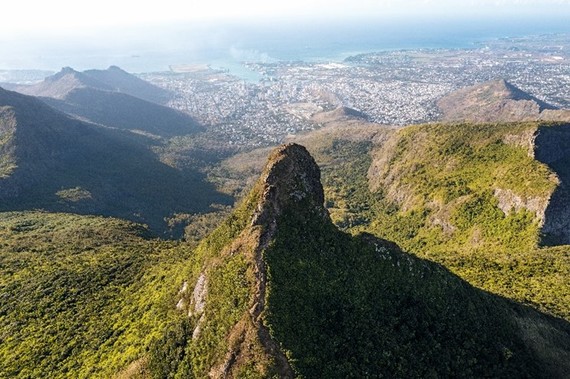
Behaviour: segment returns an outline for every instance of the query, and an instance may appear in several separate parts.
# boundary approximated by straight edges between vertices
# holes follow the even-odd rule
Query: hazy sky
[[[546,13],[570,15],[570,0],[280,0],[171,0],[145,1],[137,0],[99,0],[91,2],[82,2],[75,0],[52,0],[48,1],[30,0],[10,1],[3,3],[0,27],[0,31],[6,38],[6,32],[12,35],[75,31],[112,27],[117,25],[128,26],[183,21],[241,20],[267,18],[345,18],[394,16],[394,14],[414,16],[423,15],[467,15],[475,13],[518,14]]]
[[[370,48],[399,48],[406,46],[448,46],[450,39],[456,46],[480,38],[560,32],[570,33],[570,0],[103,0],[89,1],[67,0],[4,0],[0,17],[0,69],[15,68],[41,68],[53,70],[69,65],[79,69],[100,68],[113,64],[138,72],[151,69],[163,69],[174,63],[187,63],[192,60],[210,62],[211,57],[238,56],[272,56],[270,51],[274,46],[311,47],[308,52],[324,46],[323,39],[336,45],[335,51],[357,49],[356,42],[365,41]],[[459,42],[454,40],[456,33],[463,39]],[[147,63],[152,61],[156,63],[151,68]],[[370,35],[377,39],[371,43]]]

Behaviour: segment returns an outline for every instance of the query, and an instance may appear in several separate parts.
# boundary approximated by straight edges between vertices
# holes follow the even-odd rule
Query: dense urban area
[[[523,90],[555,106],[566,108],[570,107],[570,56],[568,49],[570,36],[565,35],[547,35],[521,38],[504,38],[478,43],[467,49],[424,49],[391,51],[363,54],[349,57],[342,62],[280,62],[274,63],[242,62],[247,68],[260,74],[260,81],[245,80],[227,71],[202,65],[173,66],[170,72],[141,74],[143,78],[157,85],[174,91],[177,95],[170,105],[175,108],[190,113],[213,132],[237,145],[260,146],[278,143],[286,136],[319,126],[310,120],[314,114],[344,106],[358,110],[370,121],[383,124],[402,125],[435,121],[441,115],[435,102],[443,96],[459,88],[499,78],[507,80]]]

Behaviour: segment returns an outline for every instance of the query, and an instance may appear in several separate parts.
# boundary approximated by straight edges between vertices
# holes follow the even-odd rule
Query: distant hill
[[[204,176],[191,169],[179,170],[163,164],[151,150],[152,140],[116,129],[103,128],[72,119],[35,98],[0,89],[0,210],[10,210],[41,209],[116,216],[149,224],[153,230],[165,230],[165,218],[179,212],[186,213],[206,211],[211,203],[228,203],[230,199],[217,193],[205,180]]]
[[[367,116],[363,113],[359,111],[352,108],[342,106],[335,109],[331,111],[321,112],[316,114],[311,117],[311,121],[321,124],[329,124],[335,122],[342,122],[353,121],[367,122]]]
[[[438,101],[438,105],[442,112],[444,121],[498,122],[509,122],[543,120],[555,121],[560,120],[570,120],[568,112],[560,111],[555,107],[540,100],[521,90],[505,80],[500,79],[461,89],[446,96]]]
[[[95,79],[119,92],[136,97],[151,102],[164,105],[174,96],[168,91],[156,86],[129,73],[116,66],[111,66],[105,70],[87,70],[82,73],[88,76]]]
[[[365,234],[354,236],[340,232],[332,223],[324,204],[325,200],[318,166],[302,146],[292,144],[279,147],[274,151],[254,188],[232,215],[198,246],[195,253],[195,270],[176,298],[182,314],[190,316],[165,332],[150,350],[148,367],[155,377],[213,377],[217,378],[266,377],[290,378],[403,377],[565,377],[570,371],[570,325],[476,289],[438,265],[404,253],[393,243]]]
[[[58,73],[35,85],[23,86],[16,86],[14,90],[24,94],[40,97],[51,106],[79,119],[110,127],[151,134],[166,137],[190,134],[203,129],[191,116],[179,111],[145,100],[145,98],[159,97],[164,95],[158,88],[154,92],[151,85],[117,68],[112,68],[102,71],[93,70],[86,72],[78,72],[70,68],[64,68]]]
[[[92,122],[100,125],[143,133],[149,133],[156,136],[169,137],[190,134],[202,130],[201,126],[188,115],[179,111],[142,100],[132,96],[117,92],[103,91],[91,88],[79,88],[71,90],[66,96],[64,100],[49,98],[42,98],[42,100],[52,107],[83,120]]]
[[[86,88],[90,88],[107,91],[114,91],[114,88],[103,83],[83,73],[76,71],[69,67],[64,67],[60,72],[48,77],[41,82],[31,85],[24,85],[13,88],[16,91],[27,95],[39,97],[45,97],[59,99],[65,99],[70,92],[77,89]]]

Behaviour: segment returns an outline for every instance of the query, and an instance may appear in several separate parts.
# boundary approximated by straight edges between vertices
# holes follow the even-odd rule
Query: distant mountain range
[[[205,180],[202,174],[190,169],[179,170],[162,163],[151,149],[154,140],[118,129],[104,128],[72,118],[59,111],[55,110],[36,98],[0,89],[0,210],[41,209],[56,211],[68,211],[116,216],[149,224],[155,230],[159,230],[165,226],[164,218],[178,212],[187,213],[207,210],[209,205],[216,202],[227,203],[229,198],[218,194]],[[116,94],[109,92],[107,96],[112,99]]]
[[[521,90],[505,80],[502,79],[479,84],[456,91],[444,97],[437,102],[443,114],[443,121],[499,122],[534,121],[538,120],[551,121],[570,121],[570,110],[560,110],[553,106],[544,102]]]
[[[171,96],[168,92],[142,80],[112,65],[108,70],[90,70],[83,72],[79,72],[67,67],[56,74],[47,78],[42,82],[27,86],[12,86],[12,90],[29,95],[39,97],[51,106],[76,118],[105,126],[165,137],[190,134],[203,129],[191,116],[173,109],[163,106]]]

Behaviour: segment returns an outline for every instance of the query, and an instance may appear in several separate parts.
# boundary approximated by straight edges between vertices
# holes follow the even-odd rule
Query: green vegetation
[[[482,174],[469,176],[468,163],[479,164],[478,154],[488,154],[491,139],[497,144],[492,150],[511,166],[538,164],[522,153],[523,147],[497,143],[497,136],[485,129],[472,129],[471,137],[460,143],[446,140],[446,128],[438,129],[438,144],[412,145],[396,146],[390,162],[401,171],[378,192],[369,192],[367,173],[375,143],[364,139],[330,138],[315,145],[318,159],[322,161],[326,198],[334,221],[358,237],[338,231],[320,207],[322,196],[301,190],[317,179],[315,167],[286,166],[280,171],[265,172],[262,180],[275,180],[267,189],[261,180],[235,210],[208,236],[195,247],[191,242],[210,228],[227,209],[208,216],[179,214],[170,221],[172,227],[189,221],[196,226],[187,229],[187,242],[152,240],[147,228],[126,221],[66,214],[32,212],[0,213],[0,373],[6,377],[101,378],[200,378],[212,375],[252,378],[280,377],[283,367],[281,352],[297,377],[362,377],[383,375],[387,377],[539,377],[564,372],[563,358],[569,349],[567,325],[475,288],[437,264],[403,253],[393,244],[361,232],[368,231],[394,239],[414,253],[443,264],[474,285],[568,318],[570,297],[566,281],[570,264],[565,247],[541,249],[536,246],[538,227],[534,213],[523,210],[503,214],[491,189],[496,183],[520,195],[538,196],[553,189],[548,168],[538,177],[540,192],[533,184],[509,186],[497,172],[510,168],[491,160],[481,164]],[[438,154],[439,146],[456,146],[448,158],[457,163],[466,149],[461,143],[471,144],[471,157],[457,165],[446,163],[447,174],[433,168],[433,180],[411,161],[424,154]],[[404,193],[405,205],[390,197],[390,185]],[[454,229],[447,231],[433,219],[438,211]],[[452,177],[461,182],[438,192],[437,187]],[[64,195],[81,194],[81,188],[66,187]],[[255,316],[262,293],[265,307]],[[273,196],[269,188],[280,188]],[[442,166],[444,155],[437,155]]]
[[[265,253],[270,272],[267,319],[273,334],[281,343],[298,376],[310,378],[316,377],[339,378],[375,376],[396,377],[539,377],[534,360],[529,356],[516,336],[516,326],[509,316],[504,303],[472,288],[440,267],[399,252],[394,246],[365,236],[357,238],[338,232],[333,225],[309,217],[298,209],[288,209],[280,223],[275,241]]]
[[[148,232],[138,225],[114,219],[58,214],[28,212],[24,213],[1,213],[0,220],[0,370],[3,377],[98,378],[109,378],[132,362],[144,357],[152,341],[160,337],[170,319],[177,317],[175,297],[188,273],[189,248],[181,244],[144,239]]]
[[[225,355],[228,348],[227,336],[247,311],[254,279],[251,265],[242,254],[236,252],[228,258],[223,251],[243,232],[247,226],[259,197],[258,191],[253,191],[236,210],[195,248],[188,278],[193,287],[201,273],[208,276],[207,299],[204,312],[208,317],[201,319],[202,314],[196,312],[188,319],[183,319],[169,329],[152,347],[149,366],[153,369],[153,375],[158,378],[167,377],[179,378],[192,377],[206,377],[209,369]],[[200,338],[192,339],[192,335],[198,324],[200,329]],[[165,356],[170,356],[174,366],[163,364]],[[186,304],[191,304],[190,293],[185,296]],[[180,347],[180,350],[173,349],[172,346]],[[222,255],[226,259],[219,259]]]
[[[55,194],[63,200],[73,202],[78,202],[84,200],[89,200],[93,198],[90,192],[80,187],[73,187],[75,188],[62,189]]]
[[[186,334],[173,332],[161,344],[174,360],[175,371],[161,371],[160,377],[203,377],[207,375],[242,377],[281,377],[276,365],[278,353],[269,358],[259,344],[268,344],[260,330],[251,331],[255,318],[255,294],[259,282],[266,283],[265,306],[261,316],[297,378],[328,377],[335,378],[377,376],[396,377],[547,377],[556,371],[541,354],[550,354],[560,348],[567,349],[568,328],[519,306],[474,288],[438,265],[403,253],[393,244],[367,235],[356,237],[341,232],[323,215],[318,194],[309,194],[302,190],[313,178],[306,172],[284,165],[280,170],[265,171],[262,176],[272,180],[265,185],[261,202],[259,183],[236,212],[197,248],[198,261],[205,262],[195,270],[208,278],[205,312],[192,315],[193,338],[186,329]],[[535,349],[539,342],[528,340],[521,323],[553,329],[538,353]],[[254,273],[257,247],[263,247],[261,258],[266,268],[266,282]],[[262,224],[248,222],[255,208],[259,213]],[[186,344],[184,351],[178,348],[184,340]],[[266,197],[272,187],[275,193]],[[287,179],[274,179],[280,175]]]
[[[556,186],[556,177],[550,168],[529,156],[537,123],[513,124],[492,124],[418,125],[393,131],[380,128],[333,128],[319,130],[297,138],[313,155],[321,168],[327,206],[335,225],[354,234],[367,232],[398,243],[404,250],[442,264],[474,285],[570,320],[570,289],[567,283],[570,272],[570,247],[547,248],[537,246],[540,236],[537,213]],[[216,173],[219,181],[232,184],[234,188],[250,188],[253,180],[261,171],[260,162],[268,155],[266,148],[225,160]],[[532,210],[521,207],[509,210],[509,194],[515,195]],[[503,207],[507,214],[501,208],[494,189],[502,189],[506,194]]]
[[[522,137],[531,135],[537,124],[525,124],[445,125],[422,125],[402,129],[386,144],[376,148],[369,142],[332,141],[331,149],[322,151],[339,164],[323,166],[323,179],[328,205],[333,220],[338,226],[355,234],[365,231],[398,243],[404,250],[440,263],[471,283],[481,288],[533,306],[558,316],[570,319],[570,290],[567,279],[570,275],[570,251],[567,247],[543,248],[537,246],[540,236],[536,214],[524,208],[505,213],[498,207],[499,201],[494,195],[495,188],[509,190],[522,199],[546,199],[555,188],[556,179],[548,167],[530,157]],[[387,163],[368,177],[369,166],[382,161]],[[370,193],[370,185],[378,189]]]
[[[165,219],[181,213],[200,213],[212,211],[210,204],[231,204],[233,199],[217,192],[200,171],[199,159],[190,167],[176,168],[166,164],[155,150],[160,150],[161,140],[116,129],[104,128],[80,122],[52,109],[37,99],[0,89],[0,103],[8,105],[0,110],[0,129],[6,130],[0,141],[0,211],[16,211],[40,209],[52,212],[69,212],[117,217],[147,224],[154,233],[169,236]],[[174,237],[181,237],[183,228],[179,228],[180,234]]]

